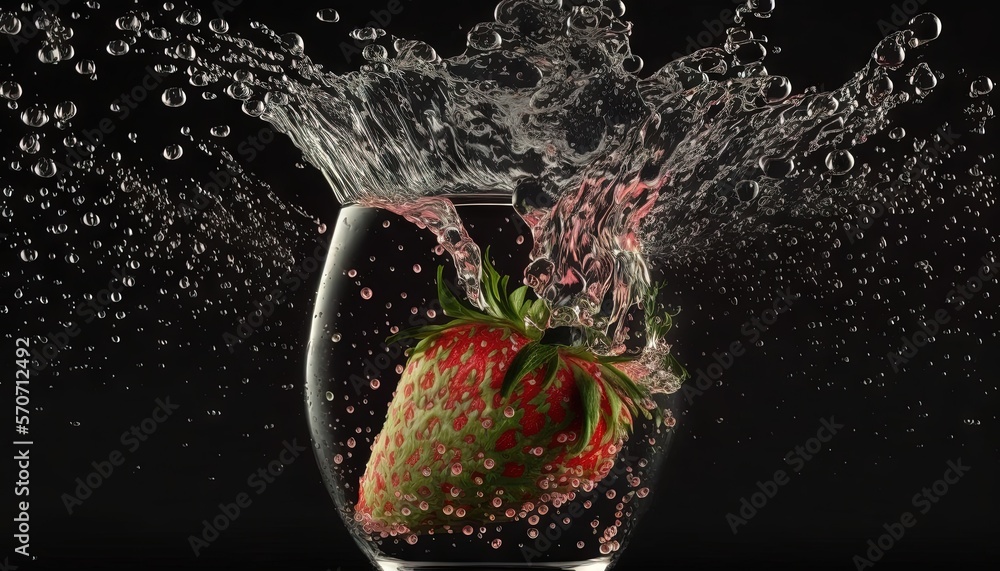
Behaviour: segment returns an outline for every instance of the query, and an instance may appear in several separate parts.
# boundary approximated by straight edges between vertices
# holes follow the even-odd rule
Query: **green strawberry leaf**
[[[543,390],[548,389],[555,379],[558,371],[562,364],[562,359],[557,350],[548,360],[546,366],[546,374],[543,383]]]
[[[585,449],[594,435],[601,412],[601,397],[597,385],[589,374],[575,364],[571,364],[571,368],[581,399],[583,409],[582,428],[579,436],[569,451],[573,454],[579,454]]]
[[[512,293],[510,297],[510,304],[515,313],[518,317],[519,321],[523,322],[524,312],[524,306],[526,302],[526,297],[529,289],[528,286],[521,286]]]
[[[525,345],[515,356],[505,375],[501,389],[501,394],[505,399],[510,396],[516,384],[527,375],[549,361],[554,356],[558,359],[558,351],[556,347],[532,342]],[[555,371],[550,372],[554,375]]]

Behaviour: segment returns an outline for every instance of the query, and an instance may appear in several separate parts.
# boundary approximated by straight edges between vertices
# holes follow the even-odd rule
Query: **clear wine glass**
[[[328,492],[356,542],[376,567],[385,571],[454,568],[489,570],[533,568],[602,571],[613,564],[649,503],[658,472],[672,439],[672,416],[660,425],[640,417],[617,455],[608,476],[566,498],[532,501],[515,510],[506,506],[477,520],[419,533],[374,531],[356,511],[360,484],[407,360],[402,343],[385,344],[386,338],[402,329],[448,321],[438,300],[437,268],[443,265],[445,281],[455,280],[453,262],[431,233],[388,211],[359,205],[346,205],[339,212],[316,303],[308,352],[306,400],[314,448]],[[482,195],[451,196],[468,234],[484,249],[487,245],[498,272],[517,284],[528,262],[532,244],[531,231],[511,206],[511,195]],[[662,410],[671,409],[671,397],[655,397]]]

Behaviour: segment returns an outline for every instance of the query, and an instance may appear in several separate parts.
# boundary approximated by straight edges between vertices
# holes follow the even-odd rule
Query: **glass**
[[[359,498],[359,480],[364,475],[375,438],[381,430],[407,358],[402,344],[385,344],[386,338],[403,328],[447,322],[437,298],[437,268],[444,265],[445,280],[454,283],[455,272],[449,255],[442,250],[433,234],[392,213],[378,209],[349,204],[340,210],[315,307],[307,364],[307,407],[315,451],[328,492],[356,542],[378,568],[386,571],[453,568],[493,570],[539,567],[547,569],[599,571],[611,566],[651,498],[651,491],[673,434],[671,416],[660,426],[640,417],[617,457],[609,475],[594,486],[579,489],[566,501],[547,497],[541,489],[538,502],[529,502],[511,513],[509,507],[432,533],[377,533],[366,527],[354,510]],[[492,261],[501,275],[507,275],[518,285],[528,261],[532,242],[530,230],[510,205],[510,195],[465,195],[452,198],[469,234],[483,250],[488,244]],[[657,403],[667,411],[673,397],[657,397]]]

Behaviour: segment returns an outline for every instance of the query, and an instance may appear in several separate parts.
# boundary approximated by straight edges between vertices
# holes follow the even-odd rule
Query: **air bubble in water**
[[[26,262],[31,262],[35,261],[38,257],[38,251],[31,249],[23,249],[20,253],[21,259]]]
[[[213,137],[224,138],[230,135],[230,127],[227,125],[222,125],[211,128],[210,133]]]
[[[841,175],[846,173],[853,169],[855,162],[853,155],[849,150],[843,149],[833,151],[828,154],[825,161],[826,167],[834,174]]]
[[[168,107],[178,107],[183,106],[186,102],[186,95],[182,87],[171,87],[164,91],[161,97],[162,102]]]
[[[317,12],[316,17],[321,21],[330,23],[334,23],[340,21],[340,16],[336,9],[322,9]]]
[[[176,144],[171,144],[164,149],[163,154],[164,158],[171,161],[179,159],[183,156],[183,149],[180,145]]]
[[[100,224],[100,219],[97,214],[92,212],[87,212],[82,218],[82,222],[87,226],[92,227],[96,226]]]
[[[361,297],[366,300],[367,300],[371,299],[373,295],[373,291],[370,288],[366,287],[361,290]]]
[[[898,141],[906,136],[906,129],[899,127],[894,127],[889,133],[889,138],[894,141]]]

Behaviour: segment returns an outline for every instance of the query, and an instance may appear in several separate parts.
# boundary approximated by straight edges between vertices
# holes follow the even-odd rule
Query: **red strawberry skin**
[[[553,383],[543,389],[545,366],[527,374],[506,399],[500,392],[505,374],[516,354],[531,340],[511,328],[490,324],[459,323],[426,340],[412,353],[389,408],[384,426],[375,440],[365,474],[361,479],[355,519],[369,532],[391,534],[426,531],[466,524],[508,521],[532,505],[560,499],[575,490],[593,485],[607,476],[623,443],[620,436],[613,442],[605,418],[617,418],[631,428],[632,416],[618,398],[613,401],[620,410],[611,411],[604,382],[597,382],[602,412],[587,446],[575,454],[570,451],[582,433],[584,411],[571,364],[600,380],[600,365],[564,353]]]

